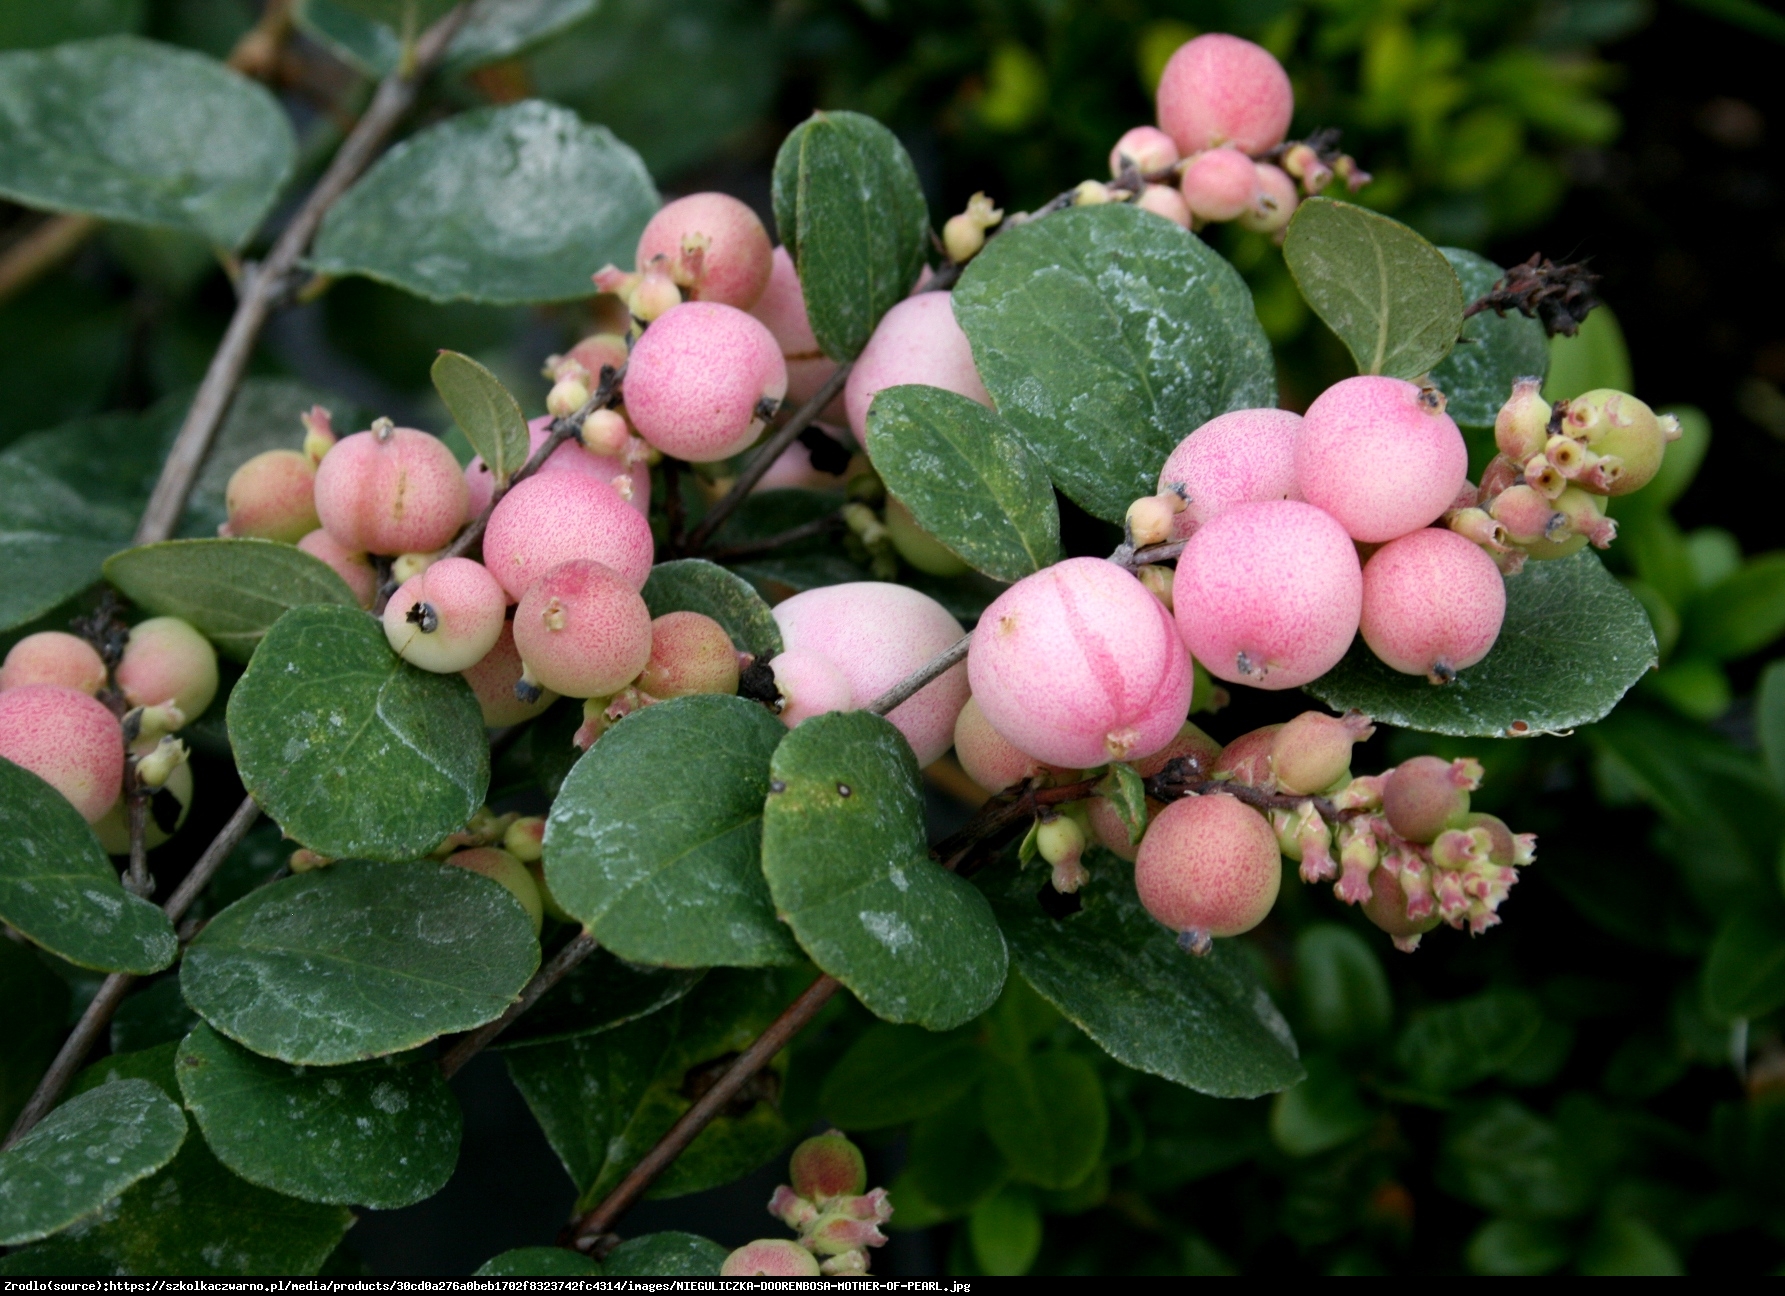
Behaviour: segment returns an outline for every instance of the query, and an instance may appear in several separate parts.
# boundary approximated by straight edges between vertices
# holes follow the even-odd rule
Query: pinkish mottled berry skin
[[[957,718],[954,733],[954,748],[957,759],[970,779],[987,792],[995,794],[1026,780],[1048,772],[1053,768],[1020,751],[992,727],[975,699],[969,697]]]
[[[787,370],[786,400],[798,406],[811,399],[836,370],[836,363],[822,352],[811,327],[801,287],[792,258],[784,247],[774,248],[772,270],[766,289],[749,312],[769,329],[782,353]],[[820,414],[825,421],[841,424],[845,418],[840,394]]]
[[[806,1139],[796,1147],[790,1157],[789,1172],[794,1190],[798,1195],[821,1205],[832,1198],[859,1195],[867,1190],[867,1171],[862,1152],[839,1131],[832,1131]]]
[[[177,706],[187,721],[195,719],[209,706],[217,691],[219,680],[216,653],[208,641],[190,624],[176,617],[155,617],[133,626],[115,674],[115,683],[131,707],[155,706],[170,702]]]
[[[815,715],[850,709],[854,704],[854,695],[849,680],[840,668],[827,657],[815,651],[786,651],[770,660],[769,665],[782,699],[781,719],[790,729]]]
[[[814,466],[810,450],[802,442],[795,440],[775,460],[754,487],[753,492],[781,489],[837,489],[844,484],[845,476],[822,471]]]
[[[787,389],[787,372],[780,348],[766,326],[745,311],[711,302],[687,302],[656,319],[634,346],[624,385],[627,414],[642,437],[667,455],[697,463],[720,461],[750,445],[765,426],[757,408],[761,400],[779,401]]]
[[[697,694],[736,694],[739,681],[738,654],[724,628],[710,617],[691,611],[675,611],[653,619],[650,659],[636,682],[638,689],[657,700]]]
[[[1355,712],[1345,717],[1337,717],[1311,711],[1300,714],[1278,730],[1271,744],[1270,769],[1278,787],[1286,792],[1299,795],[1310,795],[1324,791],[1349,774],[1353,746],[1374,733],[1367,719]]]
[[[648,465],[641,461],[629,465],[620,458],[592,453],[574,439],[563,443],[541,466],[536,475],[564,472],[592,478],[613,485],[616,478],[626,478],[631,484],[630,505],[643,516],[648,511],[651,487]],[[470,517],[478,517],[488,508],[494,492],[494,476],[480,456],[475,456],[465,468]],[[550,437],[550,415],[529,421],[529,459]]]
[[[1243,734],[1223,747],[1211,768],[1212,777],[1227,779],[1248,786],[1274,790],[1276,786],[1271,757],[1277,735],[1285,728],[1284,724],[1271,724]]]
[[[1174,449],[1161,471],[1158,482],[1161,493],[1181,483],[1187,506],[1174,518],[1173,539],[1188,539],[1201,525],[1235,503],[1301,498],[1295,481],[1295,442],[1302,418],[1289,410],[1253,409],[1227,412],[1201,425]]]
[[[82,691],[41,683],[10,689],[0,694],[0,756],[32,772],[61,793],[90,824],[99,820],[120,796],[125,757],[122,727],[109,709]]]
[[[1402,379],[1363,375],[1339,382],[1322,393],[1307,410],[1295,446],[1296,477],[1303,498],[1335,517],[1355,540],[1382,543],[1431,524],[1454,503],[1467,477],[1467,450],[1461,434],[1434,394]]]
[[[368,610],[374,602],[378,585],[377,574],[365,552],[348,550],[322,529],[318,528],[297,541],[297,548],[331,567],[349,587],[361,607]]]
[[[22,638],[8,651],[0,668],[0,691],[36,684],[58,685],[92,695],[107,684],[107,671],[104,661],[92,646],[78,636],[58,631],[43,631]]]
[[[1174,614],[1185,644],[1196,659],[1216,678],[1266,689],[1294,688],[1319,677],[1340,661],[1356,633],[1361,609],[1362,577],[1355,547],[1337,522],[1310,504],[1287,500],[1232,505],[1197,531],[1180,557],[1173,583]]]
[[[721,1276],[734,1277],[760,1276],[773,1277],[819,1277],[821,1272],[819,1262],[812,1252],[791,1239],[760,1239],[739,1248],[728,1255],[722,1265]]]
[[[771,271],[771,241],[760,219],[747,205],[723,193],[696,193],[668,203],[648,222],[638,245],[637,262],[640,272],[648,269],[655,258],[664,257],[663,264],[688,299],[719,303],[747,310],[757,302],[768,283]],[[703,251],[692,251],[690,237],[707,240]]]
[[[865,444],[867,412],[874,394],[887,387],[915,383],[943,388],[990,407],[993,403],[974,365],[970,345],[952,310],[951,292],[919,292],[896,305],[884,315],[854,366],[845,387],[845,403],[849,425],[858,442]]]
[[[1168,745],[1133,765],[1144,779],[1158,775],[1172,760],[1184,757],[1195,757],[1206,778],[1221,753],[1221,745],[1193,723],[1187,721]],[[1102,846],[1132,863],[1136,856],[1139,844],[1129,842],[1127,828],[1108,800],[1102,797],[1093,797],[1086,802],[1087,818],[1093,833]],[[1163,806],[1148,798],[1149,817]]]
[[[536,581],[521,600],[513,622],[516,647],[536,683],[570,698],[607,697],[633,682],[650,658],[651,630],[649,610],[629,581],[599,562],[583,559],[562,563]]]
[[[1110,173],[1112,177],[1120,177],[1125,157],[1143,175],[1160,171],[1175,164],[1180,156],[1177,144],[1168,134],[1156,127],[1143,125],[1132,128],[1123,134],[1112,149],[1109,158]]]
[[[576,473],[539,473],[516,484],[493,509],[483,540],[484,563],[511,597],[518,600],[543,574],[572,559],[592,559],[614,570],[636,590],[643,587],[653,559],[654,545],[648,522],[606,482]]]
[[[316,470],[315,501],[321,523],[335,541],[348,550],[385,555],[433,551],[449,543],[468,518],[468,495],[463,474],[451,451],[438,438],[414,429],[387,427],[353,434],[331,447]]]
[[[1293,111],[1293,94],[1288,76],[1274,56],[1260,46],[1232,35],[1209,33],[1189,41],[1173,54],[1162,74],[1157,91],[1158,121],[1185,155],[1226,144],[1255,156],[1274,147],[1285,139]]]
[[[1181,192],[1192,215],[1200,221],[1227,221],[1235,219],[1252,208],[1258,193],[1258,180],[1255,167],[1250,158],[1235,148],[1217,147],[1198,154],[1185,168],[1180,181]]]
[[[1134,873],[1138,895],[1151,916],[1174,931],[1220,937],[1238,935],[1256,926],[1269,912],[1278,895],[1281,877],[1280,850],[1269,824],[1259,812],[1228,795],[1215,793],[1176,800],[1154,817],[1139,848]]]
[[[1298,204],[1299,198],[1294,180],[1278,167],[1267,163],[1256,163],[1255,170],[1257,185],[1252,205],[1237,218],[1241,227],[1254,232],[1273,234],[1287,226]]]
[[[1192,685],[1189,659],[1164,607],[1129,572],[1101,558],[1071,558],[1017,582],[989,606],[978,623],[968,660],[969,681],[988,722],[1022,751],[1049,764],[1079,768],[1144,757],[1167,745],[1186,721]]]
[[[1426,675],[1435,682],[1448,682],[1456,673],[1480,661],[1496,643],[1504,617],[1506,602],[1504,580],[1492,558],[1480,547],[1449,529],[1425,528],[1387,543],[1370,558],[1363,571],[1362,637],[1377,657],[1398,672]]]
[[[440,559],[406,582],[390,597],[381,620],[391,649],[413,665],[435,673],[457,673],[470,669],[485,657],[496,644],[505,625],[507,593],[483,565],[464,557]]]
[[[514,641],[512,624],[504,620],[495,643],[481,660],[461,673],[471,686],[480,706],[485,727],[502,728],[536,717],[557,700],[558,695],[548,689],[534,702],[524,702],[516,696],[515,687],[522,677],[523,665]]]
[[[773,611],[788,653],[814,653],[829,660],[849,683],[852,707],[864,708],[963,636],[960,623],[932,598],[907,586],[877,582],[857,582],[804,591],[778,604]],[[887,715],[912,746],[920,766],[931,764],[950,748],[956,719],[969,694],[966,668],[956,665]]]
[[[1406,761],[1391,772],[1383,787],[1383,809],[1394,832],[1412,842],[1429,843],[1446,829],[1459,823],[1470,810],[1470,788],[1453,763],[1427,754]]]
[[[543,904],[539,888],[526,866],[508,851],[493,847],[479,847],[456,852],[444,861],[448,866],[464,868],[485,876],[508,890],[523,907],[536,937],[542,928]]]
[[[314,499],[315,467],[309,457],[297,450],[270,450],[249,459],[234,471],[225,490],[228,519],[220,528],[220,535],[264,538],[292,544],[320,526]]]
[[[1421,919],[1409,918],[1407,897],[1397,876],[1380,867],[1371,872],[1369,879],[1371,896],[1362,906],[1364,914],[1373,925],[1390,936],[1400,938],[1417,936],[1433,930],[1441,923],[1441,917],[1436,911]]]
[[[1160,184],[1147,184],[1135,204],[1138,208],[1167,219],[1187,230],[1192,225],[1192,214],[1180,191],[1176,187]]]

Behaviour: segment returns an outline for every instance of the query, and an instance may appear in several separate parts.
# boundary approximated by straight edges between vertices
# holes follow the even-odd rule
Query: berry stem
[[[514,1003],[498,1018],[461,1037],[439,1061],[439,1068],[445,1078],[450,1079],[474,1056],[484,1048],[599,947],[598,941],[585,929],[569,942],[530,980]]]
[[[713,562],[727,562],[774,550],[786,544],[828,533],[842,524],[842,514],[840,509],[812,521],[760,540],[741,544],[712,552],[708,556]]]

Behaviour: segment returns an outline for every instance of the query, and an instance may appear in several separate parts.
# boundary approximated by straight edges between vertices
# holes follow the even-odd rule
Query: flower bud
[[[327,452],[339,439],[333,428],[330,410],[316,404],[309,412],[299,415],[305,433],[302,444],[303,452],[313,464],[318,464]]]
[[[1155,564],[1146,564],[1135,569],[1134,574],[1144,587],[1158,599],[1168,612],[1174,610],[1173,595],[1174,573],[1171,569]]]
[[[184,743],[176,738],[163,736],[148,754],[139,758],[136,767],[136,776],[139,783],[145,787],[158,788],[165,785],[176,769],[187,760],[188,752]]]
[[[400,585],[427,570],[440,556],[445,550],[438,550],[430,552],[410,553],[398,555],[392,562],[390,577],[393,581]]]
[[[642,275],[626,296],[628,307],[635,318],[647,323],[652,322],[682,302],[681,290],[668,274],[658,269],[652,269]]]
[[[616,266],[610,263],[594,273],[591,277],[598,292],[613,294],[623,298],[628,298],[642,277],[636,273],[622,271]]]
[[[1062,814],[1040,824],[1037,833],[1036,846],[1041,857],[1053,867],[1052,883],[1055,890],[1063,894],[1069,894],[1079,889],[1089,876],[1080,861],[1087,843],[1083,830],[1073,818]]]
[[[1445,521],[1448,528],[1493,553],[1502,553],[1507,549],[1510,539],[1506,529],[1492,517],[1488,511],[1480,508],[1458,509],[1446,515]]]
[[[965,215],[957,215],[947,219],[942,234],[945,249],[950,259],[959,265],[970,259],[985,245],[985,232],[983,227]]]
[[[1282,157],[1282,169],[1301,181],[1305,192],[1310,195],[1319,194],[1333,179],[1333,170],[1322,161],[1317,151],[1307,143],[1297,142],[1286,149]]]
[[[1495,417],[1495,438],[1498,449],[1512,461],[1522,463],[1543,451],[1549,440],[1549,424],[1553,408],[1540,394],[1541,380],[1537,378],[1521,378],[1515,382],[1510,396]]]
[[[1299,715],[1278,729],[1271,744],[1270,766],[1277,785],[1287,793],[1307,795],[1323,792],[1339,782],[1349,780],[1351,751],[1354,744],[1367,739],[1375,732],[1369,718],[1354,710],[1338,718],[1309,710]]]
[[[840,1131],[832,1130],[802,1141],[790,1156],[789,1171],[794,1192],[822,1206],[839,1197],[853,1197],[862,1194],[868,1185],[865,1161],[859,1149]]]
[[[731,1252],[722,1264],[720,1275],[728,1277],[815,1277],[820,1275],[819,1263],[809,1250],[788,1239],[763,1239],[749,1243]]]
[[[1115,198],[1108,186],[1094,180],[1085,180],[1075,187],[1073,205],[1078,206],[1102,205],[1112,202]]]
[[[799,1195],[789,1185],[780,1185],[776,1189],[768,1205],[768,1212],[797,1232],[802,1232],[817,1221],[820,1216],[816,1206],[806,1198]]]
[[[1176,495],[1168,493],[1135,499],[1128,508],[1125,521],[1130,544],[1139,549],[1162,543],[1171,538],[1175,515],[1184,508],[1184,501]]]
[[[584,448],[595,454],[606,457],[621,458],[626,454],[632,440],[631,430],[623,416],[614,410],[605,408],[592,411],[583,422],[580,431],[580,441]]]
[[[507,828],[502,839],[502,847],[524,863],[529,864],[539,861],[543,854],[542,844],[546,821],[542,816],[526,816],[515,819]]]
[[[124,736],[131,744],[155,742],[164,736],[178,731],[187,722],[187,717],[177,704],[170,702],[149,706],[136,707],[125,714],[122,723]]]
[[[561,379],[551,388],[546,400],[547,411],[555,418],[567,418],[576,413],[589,399],[589,390],[582,380],[575,378]]]
[[[288,869],[295,875],[327,867],[336,862],[333,858],[324,856],[306,848],[299,848],[293,852],[288,861]]]
[[[806,1246],[821,1256],[834,1256],[872,1246],[882,1245],[888,1240],[873,1221],[852,1218],[841,1212],[825,1214],[806,1234],[803,1240]]]
[[[1488,511],[1492,521],[1500,527],[1506,537],[1514,544],[1527,545],[1547,538],[1561,515],[1549,498],[1529,484],[1509,487],[1494,499]]]

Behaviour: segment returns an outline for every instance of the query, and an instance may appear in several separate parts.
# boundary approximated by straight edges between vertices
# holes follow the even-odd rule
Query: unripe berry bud
[[[722,1264],[720,1275],[728,1277],[818,1277],[821,1272],[818,1259],[804,1247],[789,1239],[764,1239],[750,1243],[731,1252]]]
[[[1020,751],[992,727],[975,700],[969,697],[959,714],[954,731],[954,748],[957,759],[970,779],[987,792],[995,794],[1026,780],[1045,777],[1053,769]]]
[[[1494,498],[1488,510],[1492,519],[1515,545],[1528,545],[1546,539],[1553,529],[1563,524],[1556,520],[1562,517],[1551,500],[1533,486],[1522,484],[1509,487]]]
[[[1408,841],[1430,843],[1444,830],[1455,825],[1469,812],[1470,792],[1479,786],[1482,772],[1479,762],[1469,759],[1446,761],[1434,756],[1420,756],[1407,761],[1388,774],[1382,793],[1383,809],[1393,830]]]
[[[507,889],[525,910],[535,936],[541,932],[543,917],[542,899],[531,874],[517,857],[505,850],[491,847],[480,847],[455,853],[445,861],[446,865],[467,869],[489,878]]]
[[[632,439],[631,429],[622,415],[611,409],[599,409],[590,413],[583,423],[580,432],[581,443],[586,450],[605,457],[618,458],[625,453]]]
[[[1484,829],[1450,828],[1438,834],[1432,844],[1433,865],[1446,870],[1459,870],[1487,861],[1492,845],[1489,834]]]
[[[653,621],[650,659],[637,680],[637,688],[649,697],[661,700],[696,694],[736,694],[739,681],[738,654],[724,628],[711,618],[689,610],[667,613]]]
[[[1569,436],[1557,435],[1549,438],[1543,448],[1544,457],[1566,478],[1573,479],[1588,463],[1588,452],[1583,444]]]
[[[8,651],[0,668],[0,691],[36,684],[55,685],[76,690],[91,696],[106,685],[108,677],[104,661],[90,644],[75,635],[57,631],[44,631],[23,637]]]
[[[1274,736],[1271,751],[1271,769],[1277,785],[1285,792],[1308,795],[1323,792],[1350,776],[1351,749],[1355,743],[1368,739],[1375,731],[1369,719],[1355,710],[1339,718],[1310,711],[1301,714],[1285,724]]]
[[[642,275],[626,297],[628,309],[635,318],[649,324],[683,302],[681,290],[666,272],[652,268]]]
[[[1172,592],[1174,576],[1173,570],[1157,564],[1145,564],[1135,569],[1134,574],[1144,587],[1157,598],[1169,613],[1174,608]]]
[[[309,411],[299,416],[305,433],[302,444],[303,452],[313,465],[317,465],[337,441],[338,437],[332,426],[332,418],[329,410],[317,404]]]
[[[1503,491],[1516,484],[1522,470],[1520,464],[1524,461],[1515,461],[1502,454],[1498,454],[1491,460],[1482,473],[1476,501],[1484,508]]]
[[[1363,903],[1363,911],[1371,923],[1393,938],[1396,948],[1410,953],[1418,946],[1421,935],[1440,926],[1441,916],[1432,909],[1429,898],[1429,884],[1423,878],[1405,871],[1397,872],[1381,867],[1371,879],[1371,897]],[[1416,880],[1422,884],[1421,896],[1424,901],[1417,916],[1412,912],[1415,907],[1408,885]]]
[[[288,860],[287,868],[294,874],[300,874],[328,867],[337,861],[332,857],[324,856],[307,848],[300,848],[293,851]]]
[[[1137,126],[1123,133],[1109,155],[1109,165],[1112,178],[1119,178],[1126,167],[1131,166],[1144,176],[1160,172],[1176,164],[1180,157],[1177,145],[1164,131],[1152,126]]]
[[[194,782],[190,762],[182,761],[172,768],[165,783],[153,790],[144,826],[144,841],[147,848],[153,849],[169,840],[185,822],[193,798]],[[121,796],[103,816],[91,825],[103,851],[112,856],[127,856],[131,850],[128,801]]]
[[[150,706],[132,708],[122,719],[122,727],[126,740],[134,750],[153,744],[166,735],[176,732],[184,726],[188,718],[177,705],[169,702]]]
[[[1511,395],[1495,416],[1495,439],[1500,452],[1515,463],[1523,463],[1543,451],[1549,440],[1549,424],[1553,408],[1540,394],[1541,380],[1537,378],[1521,378],[1515,382]]]
[[[1036,846],[1041,857],[1053,867],[1052,883],[1054,890],[1066,895],[1075,891],[1090,877],[1079,861],[1087,844],[1084,833],[1077,822],[1068,815],[1061,814],[1040,824],[1037,833]]]
[[[437,673],[457,673],[473,668],[495,647],[505,623],[506,596],[499,582],[479,563],[456,556],[436,562],[406,582],[394,594],[383,612],[382,625],[392,650],[415,666]]]
[[[303,453],[291,450],[269,450],[247,460],[232,474],[226,489],[227,521],[219,526],[219,535],[269,539],[292,544],[320,526],[315,504],[314,487],[316,468],[313,460]]]
[[[1186,230],[1193,224],[1192,214],[1180,191],[1174,186],[1162,184],[1146,184],[1134,204],[1139,208],[1169,220]]]
[[[1553,541],[1565,541],[1568,535],[1583,537],[1595,547],[1602,549],[1608,548],[1615,538],[1618,523],[1604,515],[1599,497],[1571,485],[1555,500],[1555,508],[1565,521],[1567,535],[1558,536],[1553,533],[1547,538]],[[1533,557],[1546,556],[1533,549]]]
[[[1461,819],[1460,826],[1466,830],[1484,832],[1487,837],[1487,859],[1494,865],[1505,867],[1520,867],[1530,864],[1534,859],[1536,838],[1534,834],[1514,834],[1506,823],[1493,815],[1480,812],[1472,812]]]
[[[506,830],[503,839],[503,848],[525,864],[537,863],[543,857],[543,838],[547,820],[538,816],[524,816],[516,819]]]
[[[176,769],[185,764],[188,754],[185,744],[181,740],[171,737],[161,737],[151,751],[137,760],[136,771],[138,782],[148,788],[159,788],[166,784]]]
[[[589,390],[584,382],[576,377],[557,381],[548,393],[545,407],[554,418],[567,418],[576,413],[589,399]]]
[[[1125,520],[1129,543],[1136,549],[1162,543],[1171,537],[1175,516],[1184,510],[1184,500],[1173,494],[1161,494],[1137,499],[1128,508]]]
[[[1283,167],[1287,173],[1301,181],[1304,192],[1310,195],[1319,194],[1333,180],[1334,173],[1314,148],[1302,141],[1290,146],[1283,154]]]
[[[188,623],[176,617],[155,617],[133,626],[115,674],[116,684],[131,707],[149,707],[172,702],[188,721],[204,713],[216,694],[219,681],[216,654],[207,640]]]
[[[1660,466],[1669,432],[1647,404],[1628,394],[1608,389],[1595,389],[1569,401],[1564,420],[1565,428],[1600,456],[1614,456],[1621,461],[1622,470],[1614,482],[1608,484],[1606,493],[1622,496],[1640,489],[1653,479]]]
[[[824,1134],[809,1138],[800,1143],[790,1156],[789,1172],[794,1192],[823,1208],[834,1198],[856,1196],[865,1192],[867,1185],[867,1173],[865,1161],[858,1147],[839,1131],[831,1130]]]
[[[1073,205],[1080,206],[1104,205],[1114,200],[1114,196],[1108,186],[1094,180],[1087,179],[1079,184],[1074,191]]]
[[[1299,203],[1294,181],[1281,169],[1266,163],[1256,163],[1255,170],[1257,185],[1252,203],[1238,218],[1238,224],[1243,228],[1257,233],[1276,234],[1286,228]]]
[[[1267,790],[1276,790],[1272,757],[1277,735],[1286,727],[1282,724],[1271,724],[1241,735],[1221,748],[1209,767],[1209,776],[1216,779],[1230,780],[1242,785]]]
[[[1280,855],[1274,832],[1261,814],[1230,796],[1216,793],[1175,801],[1154,817],[1141,843],[1135,866],[1135,884],[1141,901],[1153,917],[1180,934],[1180,943],[1192,953],[1207,953],[1212,937],[1237,935],[1257,925],[1267,915],[1278,894],[1281,876]]]
[[[1180,189],[1193,216],[1200,221],[1227,221],[1236,219],[1253,206],[1258,197],[1260,183],[1256,167],[1248,157],[1234,148],[1216,147],[1197,155],[1187,164],[1180,181]]]
[[[1445,516],[1445,524],[1451,530],[1471,542],[1493,553],[1503,553],[1511,542],[1507,530],[1485,510],[1480,508],[1459,509]]]
[[[1227,143],[1245,154],[1260,155],[1283,141],[1293,110],[1293,95],[1288,76],[1278,61],[1265,48],[1229,34],[1209,33],[1187,42],[1172,55],[1161,75],[1156,94],[1159,123],[1185,155]]]
[[[821,1217],[805,1235],[804,1243],[818,1255],[840,1257],[862,1252],[868,1247],[884,1245],[888,1239],[873,1222],[854,1218],[843,1213],[832,1213]],[[851,1264],[844,1272],[857,1273],[866,1272],[865,1254],[858,1265]]]
[[[63,795],[89,823],[97,822],[120,797],[125,757],[123,731],[110,710],[86,693],[55,685],[33,684],[0,692],[0,756],[37,775]]]
[[[608,697],[628,685],[648,663],[652,643],[649,611],[631,584],[599,562],[576,559],[554,568],[533,584],[521,600],[514,619],[515,643],[527,668],[522,680],[577,698]]]
[[[399,585],[408,582],[428,569],[438,558],[442,550],[426,553],[412,553],[399,555],[392,561],[390,579]]]

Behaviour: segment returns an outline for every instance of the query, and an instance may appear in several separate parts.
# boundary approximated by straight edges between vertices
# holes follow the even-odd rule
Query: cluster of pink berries
[[[769,1212],[798,1233],[798,1240],[761,1239],[734,1250],[722,1264],[721,1277],[846,1277],[864,1275],[870,1270],[868,1250],[888,1241],[879,1226],[891,1219],[893,1209],[884,1188],[867,1191],[867,1170],[861,1151],[840,1132],[833,1130],[801,1142],[790,1156],[789,1173],[793,1184],[778,1186],[769,1203]]]

